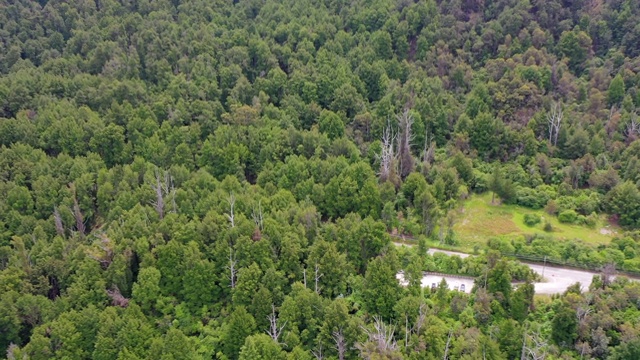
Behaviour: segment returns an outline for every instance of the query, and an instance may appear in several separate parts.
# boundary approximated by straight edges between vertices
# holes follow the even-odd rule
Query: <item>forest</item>
[[[640,269],[640,4],[631,0],[0,0],[0,359],[318,360],[322,359],[499,360],[640,359],[640,283],[632,278]],[[577,283],[558,295],[536,295],[533,283],[541,278],[515,259],[528,255],[597,272],[590,285]],[[445,280],[433,288],[420,286],[424,271],[475,277],[472,292],[450,290]],[[433,246],[476,254],[467,258],[427,253]]]

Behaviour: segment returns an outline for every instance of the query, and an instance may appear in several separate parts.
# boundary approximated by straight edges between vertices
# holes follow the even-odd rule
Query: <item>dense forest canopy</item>
[[[94,0],[0,0],[0,353],[10,359],[446,359],[640,359],[640,283],[612,276],[617,271],[640,272],[640,2],[632,0],[216,0]],[[515,236],[492,236],[475,245],[475,258],[427,254],[427,246],[465,246],[455,228],[461,205],[488,192],[492,210],[508,206],[530,209],[522,221],[537,232]],[[558,296],[534,297],[535,274],[511,257],[515,255],[539,256],[600,271],[588,289],[577,284]],[[432,290],[420,287],[423,270],[477,277],[472,293],[449,290],[445,281]],[[618,229],[610,241],[595,244],[577,236],[568,240],[553,227],[558,223],[597,233],[603,225]],[[414,238],[412,248],[393,246],[395,236]],[[406,287],[395,277],[402,270]]]

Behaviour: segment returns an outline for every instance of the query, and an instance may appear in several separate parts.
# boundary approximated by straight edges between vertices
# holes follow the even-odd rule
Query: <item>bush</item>
[[[584,215],[578,215],[576,221],[577,224],[582,225],[586,225],[587,219]]]
[[[585,221],[585,225],[591,228],[595,228],[597,224],[598,217],[596,213],[591,213],[590,215],[586,217]]]
[[[541,218],[539,215],[535,214],[525,214],[524,217],[524,222],[527,226],[531,227],[541,222]]]
[[[546,222],[543,228],[545,232],[552,232],[553,230],[553,229],[552,225],[548,222]]]
[[[557,203],[553,200],[549,200],[546,205],[544,210],[548,213],[548,214],[553,215],[557,214],[558,210],[558,208]]]
[[[562,223],[575,223],[577,219],[578,215],[574,210],[566,210],[561,212],[558,216],[558,220]]]
[[[517,194],[517,203],[523,206],[535,209],[540,209],[544,207],[551,199],[556,197],[556,191],[551,187],[546,185],[542,185],[535,188],[536,189],[524,187],[519,188]]]

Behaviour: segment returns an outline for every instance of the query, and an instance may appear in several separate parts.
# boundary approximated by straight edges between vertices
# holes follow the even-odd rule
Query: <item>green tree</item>
[[[619,217],[619,222],[622,226],[633,227],[640,227],[640,190],[638,190],[637,186],[631,182],[627,181],[614,187],[606,196],[604,202],[608,212]]]
[[[202,359],[196,352],[196,345],[192,338],[188,338],[181,330],[174,328],[168,330],[166,334],[161,338],[157,338],[152,341],[149,356],[155,359],[168,360]]]
[[[332,140],[342,137],[344,135],[345,127],[343,122],[338,115],[333,112],[329,110],[323,110],[320,116],[319,123],[318,121],[320,131],[328,136]]]
[[[133,298],[140,306],[144,311],[149,312],[154,308],[161,292],[160,286],[161,273],[154,267],[147,267],[142,269],[141,269],[138,275],[136,283],[134,283],[132,292]]]
[[[552,320],[552,329],[551,336],[555,343],[562,346],[568,347],[573,345],[573,343],[577,337],[578,319],[577,321],[576,311],[571,308],[570,305],[560,301],[555,308],[555,314]]]
[[[245,339],[256,331],[255,319],[247,312],[244,306],[237,306],[229,316],[224,328],[222,335],[222,352],[230,359],[238,359],[242,347],[245,343]]]
[[[239,355],[239,360],[282,360],[286,359],[285,353],[273,339],[266,334],[258,334],[247,337]]]
[[[577,74],[581,74],[584,68],[586,62],[589,49],[591,46],[592,41],[586,33],[582,31],[577,31],[567,31],[563,32],[558,43],[558,49],[560,53],[569,59],[569,68]]]
[[[482,112],[473,120],[469,135],[472,147],[477,150],[479,155],[485,159],[489,159],[493,158],[497,155],[502,144],[501,137],[504,130],[504,125],[501,120],[495,119],[490,113]]]
[[[614,77],[609,86],[607,94],[607,99],[609,106],[617,105],[621,103],[625,95],[625,86],[624,81],[620,73]]]
[[[289,337],[296,338],[304,348],[311,349],[318,334],[324,311],[325,301],[319,294],[296,281],[292,286],[290,294],[286,296],[280,310],[280,321],[286,322],[286,328],[285,343]],[[288,344],[294,346],[298,344]]]
[[[391,319],[393,316],[393,309],[400,295],[400,289],[399,284],[396,278],[397,269],[392,255],[388,254],[389,255],[376,257],[369,262],[365,276],[363,295],[363,303],[365,308],[369,314],[380,316],[385,319]]]

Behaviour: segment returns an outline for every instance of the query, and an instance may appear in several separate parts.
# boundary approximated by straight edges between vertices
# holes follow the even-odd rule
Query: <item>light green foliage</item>
[[[224,330],[221,341],[222,345],[221,351],[230,359],[238,359],[242,347],[246,338],[255,332],[255,320],[246,310],[243,306],[237,306],[229,316],[224,327]]]
[[[621,103],[624,97],[625,93],[625,88],[624,81],[620,73],[614,77],[609,86],[607,96],[607,100],[610,106],[617,105]]]
[[[534,226],[539,223],[541,222],[541,218],[539,215],[535,214],[525,214],[524,217],[524,223],[528,226]]]
[[[338,115],[331,111],[324,110],[320,115],[319,123],[319,127],[321,132],[326,134],[332,140],[342,137],[344,134],[344,124]]]
[[[285,354],[277,343],[266,334],[258,334],[247,337],[240,353],[239,359],[242,360],[285,360]]]

